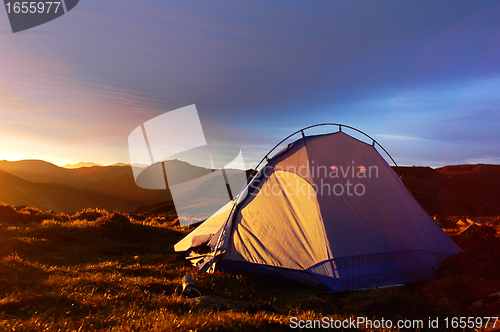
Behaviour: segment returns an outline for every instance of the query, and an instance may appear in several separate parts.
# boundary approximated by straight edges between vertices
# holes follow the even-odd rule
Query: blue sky
[[[399,164],[437,166],[468,163],[500,163],[500,19],[500,3],[493,1],[458,2],[454,1],[251,1],[174,1],[83,0],[70,12],[52,22],[12,35],[5,10],[0,9],[0,159],[43,159],[59,164],[93,161],[100,163],[128,162],[127,138],[131,131],[144,122],[167,111],[196,104],[207,139],[226,139],[241,146],[246,161],[250,166],[281,139],[297,129],[320,122],[339,122],[359,128],[375,138],[388,150]]]

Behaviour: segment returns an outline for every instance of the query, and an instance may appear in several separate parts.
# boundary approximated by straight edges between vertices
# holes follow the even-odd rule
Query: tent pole
[[[338,123],[321,123],[305,127],[296,131],[285,138],[275,145],[256,166],[253,171],[247,179],[247,182],[242,188],[236,197],[237,197],[237,200],[233,206],[230,213],[228,218],[224,224],[222,229],[225,229],[229,221],[233,216],[235,208],[241,204],[245,198],[241,199],[239,196],[245,189],[251,185],[248,182],[251,178],[253,180],[255,174],[260,166],[265,159],[269,163],[273,158],[268,157],[274,150],[284,142],[293,136],[300,132],[305,137],[304,131],[313,128],[323,126],[338,126],[340,132],[342,132],[342,127],[345,127],[357,132],[365,136],[372,141],[372,145],[375,149],[375,144],[379,146],[386,154],[394,164],[398,170],[400,178],[403,176],[396,162],[383,146],[370,136],[362,131],[351,126],[346,125]],[[214,273],[215,271],[214,267],[215,259],[224,231],[221,231],[218,240],[214,249],[214,253],[209,266],[208,271],[209,272],[213,269]]]

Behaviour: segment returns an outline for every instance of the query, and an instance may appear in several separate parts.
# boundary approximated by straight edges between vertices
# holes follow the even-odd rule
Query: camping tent
[[[443,232],[409,193],[398,176],[375,148],[376,140],[369,144],[340,131],[328,134],[305,136],[290,144],[270,159],[266,157],[267,163],[235,200],[228,203],[175,246],[175,251],[184,251],[208,241],[213,252],[205,256],[191,253],[198,261],[197,265],[200,270],[245,272],[260,274],[275,274],[335,291],[359,289],[393,285],[433,278],[443,260],[459,252],[460,248]]]

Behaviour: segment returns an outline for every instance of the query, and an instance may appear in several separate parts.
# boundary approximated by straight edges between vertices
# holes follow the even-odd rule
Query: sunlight
[[[38,153],[29,153],[31,152],[23,153],[10,153],[0,152],[0,161],[3,160],[11,161],[30,160],[43,160],[50,163],[60,166],[67,164],[69,163],[66,159],[49,157],[45,155],[43,156]]]

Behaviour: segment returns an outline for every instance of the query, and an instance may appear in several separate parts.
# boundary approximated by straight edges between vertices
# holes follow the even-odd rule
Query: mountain
[[[80,162],[76,164],[67,164],[62,166],[62,168],[71,169],[79,168],[84,167],[98,166],[102,166],[104,165],[94,163],[92,162]]]
[[[172,200],[169,190],[150,190],[141,188],[136,185],[130,166],[95,166],[72,169],[66,169],[41,160],[24,160],[14,162],[0,161],[0,170],[25,182],[18,182],[14,181],[15,185],[0,184],[1,197],[0,201],[8,204],[19,205],[33,205],[40,208],[63,212],[70,212],[89,207],[96,207],[109,209],[132,210],[142,205],[165,200]],[[54,201],[41,200],[44,194],[42,188],[43,187],[58,198]],[[22,201],[19,191],[27,187],[37,189],[25,196],[26,200]],[[78,193],[79,201],[75,200],[73,196],[67,189],[74,189]],[[57,191],[64,192],[66,195],[55,195]],[[92,196],[99,199],[89,200]]]
[[[94,207],[132,211],[155,211],[172,210],[172,198],[170,190],[151,190],[138,187],[135,182],[130,165],[93,166],[68,169],[40,160],[26,160],[13,162],[2,160],[0,164],[0,202],[15,205],[33,205],[39,208],[65,212],[70,212],[89,207]],[[500,215],[500,165],[478,165],[454,165],[434,169],[429,167],[399,167],[399,171],[403,174],[403,183],[425,210],[432,215],[450,215],[487,216]],[[169,176],[168,182],[172,186],[211,174],[211,170],[176,160],[165,163]],[[210,202],[209,193],[217,188],[220,180],[214,178],[193,189],[187,183],[184,191],[189,192],[190,201],[195,205]],[[143,171],[145,176],[153,168]],[[162,177],[157,181],[165,181]]]
[[[133,211],[134,214],[153,215],[162,215],[176,213],[175,207],[172,200],[165,201],[161,201],[150,204],[145,205],[140,207]],[[213,193],[213,187],[219,187],[218,183],[220,180],[220,178],[209,178],[209,180],[203,183],[194,190],[194,189],[188,191],[186,195],[190,197],[190,201],[194,202],[194,204],[201,203],[205,204],[211,200],[206,199],[202,202],[203,197],[210,196],[206,194]],[[233,176],[238,175],[240,171],[236,170],[228,170],[227,175],[230,182],[232,182]],[[245,176],[248,180],[254,169],[250,169],[245,172]],[[219,202],[217,207],[218,207],[227,202]]]
[[[80,185],[80,180],[71,173],[70,170],[66,169],[45,161],[39,160],[32,160],[10,161],[2,160],[0,163],[0,170],[4,171],[31,182],[48,183],[60,183],[70,185]]]
[[[72,174],[80,179],[83,183],[80,188],[90,191],[111,196],[125,201],[132,202],[139,200],[144,200],[150,202],[154,202],[159,200],[172,199],[169,190],[153,190],[140,188],[136,183],[133,176],[132,169],[130,166],[94,166],[70,170]]]
[[[168,200],[170,201],[162,201],[144,205],[139,207],[133,211],[131,211],[135,214],[144,215],[167,215],[174,214],[176,213],[175,206],[173,202],[174,201]]]
[[[144,189],[138,186],[134,179],[131,166],[127,164],[121,164],[109,166],[88,166],[76,168],[65,168],[40,160],[25,160],[12,162],[3,160],[0,164],[0,170],[15,177],[15,182],[12,178],[0,185],[0,190],[2,194],[0,201],[15,205],[33,205],[40,208],[63,212],[70,212],[88,207],[96,207],[131,211],[143,205],[164,201],[171,201],[172,197],[169,189],[158,190]],[[213,172],[207,169],[176,160],[165,163],[170,182],[174,184],[184,182]],[[45,200],[43,189],[52,194],[53,199]],[[163,175],[159,178],[153,177],[152,181],[164,181]],[[26,188],[31,189],[24,196],[20,193]],[[154,167],[149,167],[141,175],[147,174]],[[75,195],[79,197],[79,202],[72,199]],[[64,195],[56,195],[57,191],[64,192]],[[68,192],[72,188],[77,194]],[[92,196],[100,199],[89,200]],[[22,179],[26,182],[18,182]]]
[[[0,171],[0,202],[15,205],[30,205],[42,209],[48,209],[57,212],[67,212],[80,210],[85,207],[98,207],[112,210],[114,209],[127,210],[126,204],[112,197],[84,191],[73,187],[61,184],[56,184],[34,183],[23,179],[3,171]]]
[[[403,182],[422,207],[431,215],[443,215],[496,216],[500,215],[500,165],[488,165],[478,164],[476,165],[461,165],[447,166],[435,169],[428,167],[398,167],[403,175]]]

